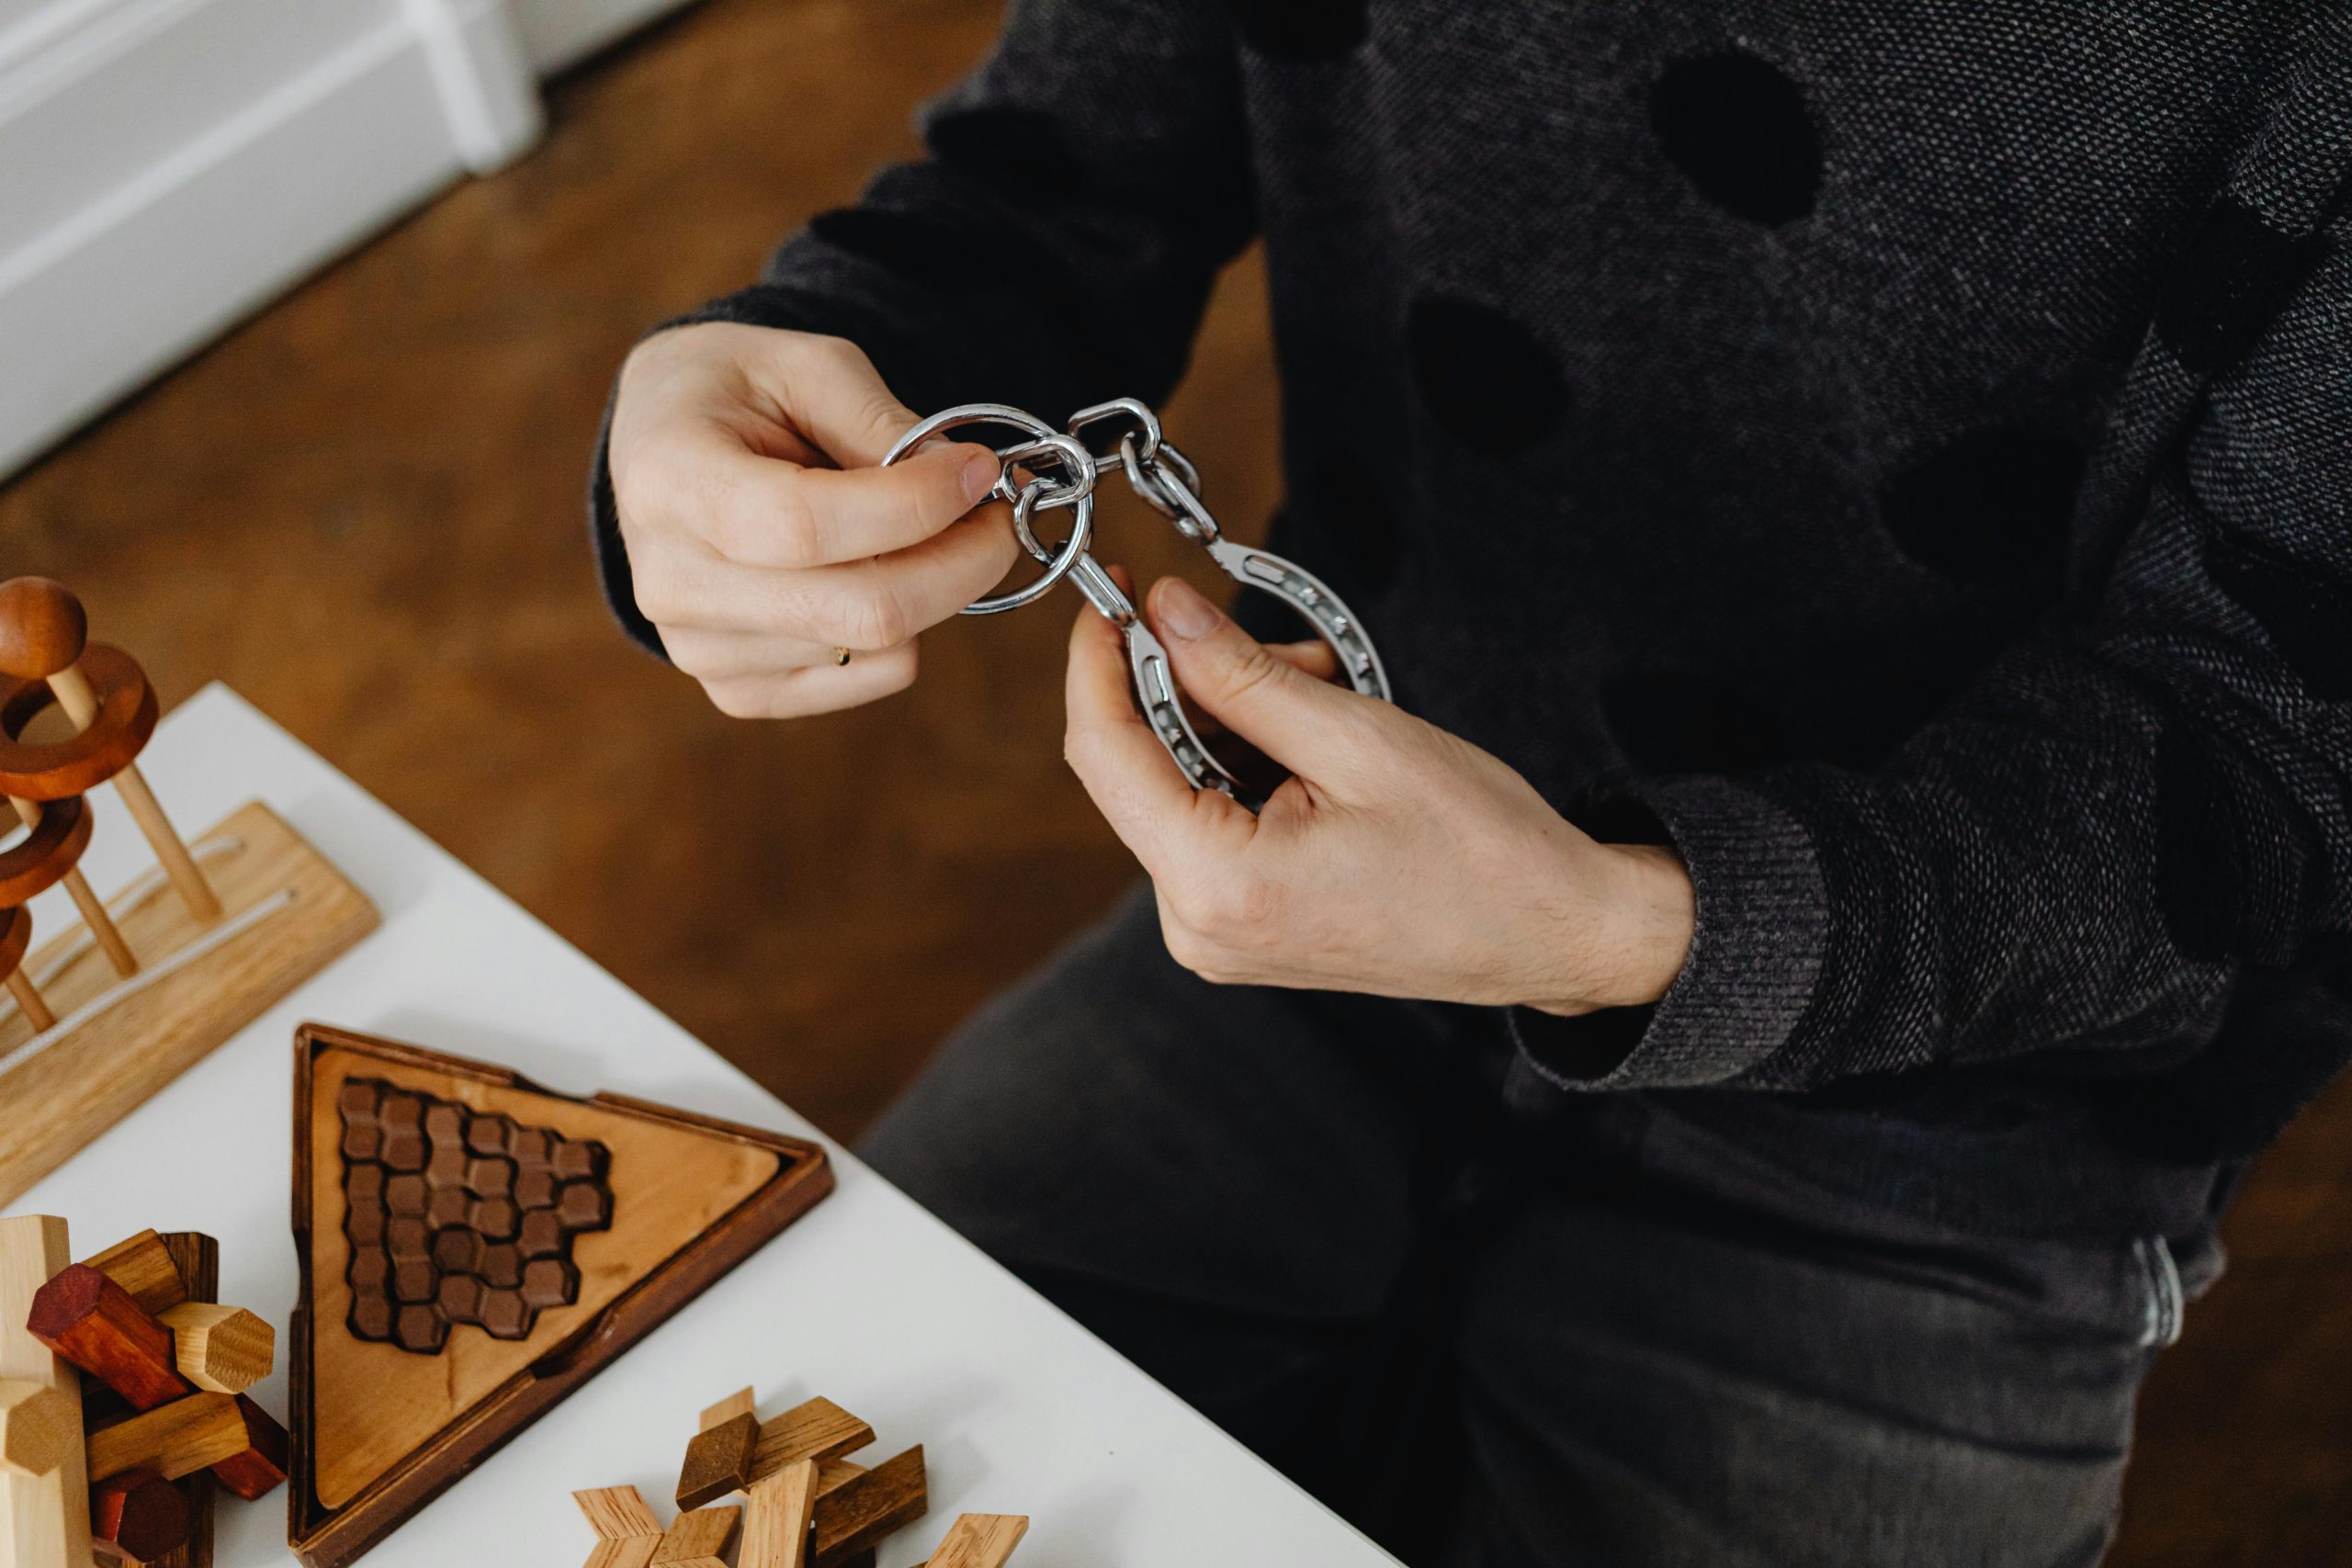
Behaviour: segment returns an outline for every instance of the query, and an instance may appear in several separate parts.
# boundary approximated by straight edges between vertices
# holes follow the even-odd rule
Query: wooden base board
[[[809,1142],[608,1094],[582,1098],[548,1091],[505,1068],[310,1024],[296,1038],[292,1190],[300,1294],[290,1321],[288,1543],[308,1568],[339,1568],[354,1560],[814,1205],[834,1184],[823,1147]],[[524,1175],[546,1152],[526,1156],[526,1145],[549,1136],[601,1148],[610,1204],[568,1242],[577,1286],[571,1300],[542,1308],[516,1338],[500,1338],[463,1313],[425,1349],[364,1337],[354,1325],[358,1254],[399,1253],[389,1231],[379,1240],[372,1202],[353,1201],[355,1170],[413,1172],[461,1145],[477,1156],[453,1165],[498,1167],[494,1190],[522,1195]],[[481,1274],[492,1284],[481,1252],[442,1265],[439,1238],[460,1229],[500,1238],[513,1233],[513,1213],[492,1223],[477,1199],[466,1216],[434,1231],[434,1278],[410,1300],[430,1299],[453,1275]],[[401,1126],[401,1153],[362,1124],[381,1111],[380,1127]],[[453,1191],[459,1178],[434,1163],[424,1179]],[[418,1111],[426,1111],[429,1144],[414,1135]],[[356,1086],[367,1109],[354,1112],[345,1086]]]
[[[0,1015],[0,1061],[30,1043],[37,1050],[0,1075],[0,1205],[17,1196],[376,927],[379,916],[365,896],[266,806],[248,803],[191,846],[224,908],[220,919],[199,925],[163,879],[129,906],[110,910],[141,967],[134,977],[119,977],[79,925],[40,947],[25,964],[60,1023],[38,1041],[19,1010]]]

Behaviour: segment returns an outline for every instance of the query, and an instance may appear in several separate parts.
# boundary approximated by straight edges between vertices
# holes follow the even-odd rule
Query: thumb
[[[1266,649],[1182,580],[1170,577],[1155,585],[1147,606],[1153,629],[1166,647],[1182,693],[1201,709],[1293,773],[1327,783],[1361,745],[1363,697],[1326,683]]]

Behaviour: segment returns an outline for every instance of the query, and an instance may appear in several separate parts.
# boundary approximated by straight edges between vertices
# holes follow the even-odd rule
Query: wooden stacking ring
[[[22,841],[0,853],[0,906],[19,906],[60,881],[73,869],[90,841],[93,819],[82,796],[44,803],[39,822]]]
[[[17,972],[29,948],[33,927],[30,911],[23,907],[0,908],[0,980]]]
[[[133,761],[154,730],[159,712],[156,696],[137,662],[120,649],[92,642],[84,649],[80,668],[96,693],[99,708],[91,725],[72,739],[49,744],[28,743],[19,739],[34,718],[57,699],[46,679],[0,678],[0,795],[48,803],[83,795],[119,774]]]

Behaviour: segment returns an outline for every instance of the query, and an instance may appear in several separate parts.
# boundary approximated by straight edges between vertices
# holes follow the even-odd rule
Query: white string
[[[6,1075],[95,1017],[200,959],[297,900],[296,890],[288,888],[258,903],[158,963],[111,987],[51,1026],[0,1056],[0,1075]],[[161,887],[166,880],[160,869],[153,869],[133,881],[109,905],[109,913],[122,914]],[[95,938],[87,930],[45,969],[36,985],[46,986],[95,946]],[[193,848],[194,857],[199,860],[234,852],[245,847],[240,839],[226,838],[204,840]],[[0,1021],[18,1010],[12,998],[6,1010],[0,1010]]]

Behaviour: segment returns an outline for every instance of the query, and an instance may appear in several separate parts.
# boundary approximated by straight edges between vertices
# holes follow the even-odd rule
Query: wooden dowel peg
[[[78,868],[67,871],[62,880],[96,942],[118,975],[127,978],[138,973],[138,963],[105,906]],[[37,802],[13,797],[10,803],[27,829],[39,827],[41,809]]]
[[[57,1021],[29,977],[19,969],[8,973],[6,984],[33,1032],[38,1034],[54,1027]]]
[[[111,782],[151,845],[158,860],[193,918],[204,923],[218,919],[222,912],[217,897],[187,846],[171,824],[135,763],[125,767]]]

